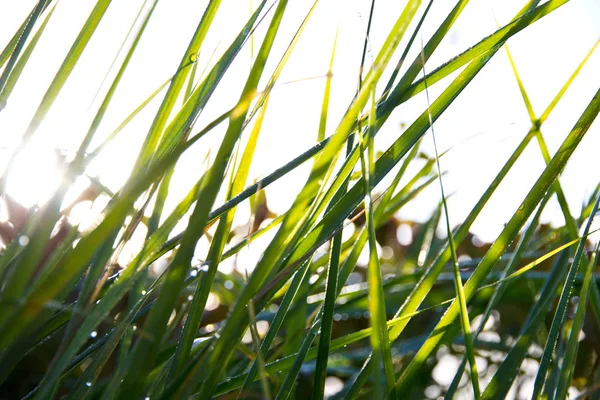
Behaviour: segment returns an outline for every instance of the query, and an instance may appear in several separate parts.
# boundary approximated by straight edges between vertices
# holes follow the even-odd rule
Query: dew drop
[[[96,338],[97,336],[97,331],[94,331],[90,333],[90,337],[92,338]]]
[[[142,290],[141,295],[143,296],[147,294],[148,293],[144,290]]]
[[[92,385],[92,383],[88,381],[89,382],[87,382],[84,384],[88,387],[91,387]]]
[[[18,240],[20,246],[24,247],[28,245],[29,243],[29,237],[25,235],[21,235]]]
[[[192,301],[193,299],[193,295],[190,295],[187,297],[188,301]]]
[[[191,278],[192,277],[196,277],[198,273],[199,272],[195,269],[192,269],[190,273]]]
[[[209,267],[208,264],[204,264],[198,269],[202,272],[208,272]]]
[[[135,325],[133,325],[132,328],[133,331],[136,331],[137,330],[137,326]]]

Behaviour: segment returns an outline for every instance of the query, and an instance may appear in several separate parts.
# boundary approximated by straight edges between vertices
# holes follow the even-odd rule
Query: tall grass
[[[383,43],[375,49],[369,40],[378,1],[371,1],[366,36],[358,45],[362,50],[359,77],[348,83],[335,80],[337,37],[331,39],[331,53],[321,103],[316,144],[254,183],[251,173],[272,93],[305,32],[320,1],[311,6],[282,55],[273,50],[282,40],[290,1],[255,2],[218,60],[199,66],[199,54],[211,51],[205,43],[223,6],[220,0],[209,0],[172,75],[102,139],[97,133],[106,128],[106,112],[116,105],[130,65],[153,17],[161,10],[158,0],[144,0],[113,64],[89,127],[78,136],[75,155],[66,162],[61,180],[44,203],[28,209],[12,198],[6,186],[18,159],[36,137],[110,7],[111,0],[98,0],[41,98],[30,122],[9,157],[0,183],[5,219],[0,225],[0,385],[1,398],[67,399],[208,398],[422,398],[427,396],[503,398],[529,381],[533,398],[566,398],[572,386],[592,397],[598,389],[600,347],[592,334],[600,329],[600,295],[595,276],[598,245],[591,247],[592,224],[600,202],[600,185],[577,215],[569,207],[559,177],[600,110],[600,89],[572,119],[572,128],[554,155],[547,146],[542,127],[595,50],[597,42],[538,118],[506,43],[552,13],[559,19],[566,0],[528,1],[510,22],[433,70],[427,64],[469,4],[459,0],[427,40],[421,29],[435,3],[410,0],[403,2]],[[453,230],[444,184],[444,152],[430,157],[420,149],[423,137],[434,134],[434,125],[493,58],[506,50],[532,125],[466,217]],[[527,148],[532,146],[540,150],[546,166],[493,243],[473,247],[470,229]],[[28,83],[23,74],[53,18],[57,0],[39,0],[0,53],[0,112],[7,112],[14,88]],[[87,176],[94,160],[107,152],[128,125],[147,113],[152,102],[160,104],[151,116],[131,173],[115,194],[97,178],[73,202],[68,195],[79,178]],[[439,205],[425,223],[414,225],[411,244],[396,241],[397,213],[437,180],[440,184]],[[206,169],[184,197],[174,199],[170,192],[178,163],[197,145],[206,146],[215,131],[223,132],[204,162]],[[377,135],[396,108],[422,92],[428,104],[384,152],[376,152]],[[270,211],[264,189],[305,163],[311,166],[306,181],[292,183],[298,193],[288,210],[276,216]],[[228,107],[213,106],[233,63],[246,55],[251,46],[252,62]],[[355,92],[340,120],[333,120],[330,107],[332,84],[350,85]],[[93,228],[72,225],[73,208],[87,200],[103,207]],[[561,228],[540,224],[540,215],[555,195],[566,223]],[[248,266],[242,250],[268,237],[257,264]],[[236,223],[236,210],[250,204],[251,216],[245,225]],[[450,384],[440,383],[435,368],[455,377]],[[441,239],[434,233],[442,219],[449,237]],[[234,257],[238,268],[228,272],[219,266]],[[221,107],[216,119],[205,118],[207,107]],[[451,355],[459,367],[447,368],[441,359]],[[299,103],[292,108],[300,119],[307,113]],[[209,244],[198,262],[199,240]],[[127,247],[136,251],[122,266]],[[368,254],[366,266],[358,262],[362,253]],[[536,366],[534,375],[524,373],[532,363]],[[434,86],[440,95],[428,97]],[[167,201],[177,201],[170,212]]]

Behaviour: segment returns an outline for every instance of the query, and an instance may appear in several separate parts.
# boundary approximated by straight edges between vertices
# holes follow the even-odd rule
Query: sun
[[[11,196],[20,204],[25,207],[29,208],[36,205],[40,205],[47,201],[56,189],[61,180],[63,171],[62,172],[61,163],[62,158],[59,152],[49,147],[38,144],[33,144],[28,146],[16,156],[13,165],[8,173],[6,191]]]

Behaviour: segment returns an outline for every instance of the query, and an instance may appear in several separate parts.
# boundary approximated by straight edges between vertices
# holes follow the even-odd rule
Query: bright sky
[[[371,1],[361,0],[321,0],[302,38],[273,92],[250,178],[263,177],[315,143],[324,84],[335,33],[339,25],[339,39],[335,62],[328,135],[332,133],[356,91],[359,62]],[[454,193],[449,202],[451,222],[460,223],[529,128],[529,119],[504,51],[499,52],[434,126],[440,151],[457,146],[441,160],[447,193]],[[9,184],[10,193],[27,205],[43,200],[58,177],[53,168],[54,147],[74,153],[99,104],[92,101],[144,0],[114,0],[77,66],[37,134],[31,149],[23,158]],[[509,40],[510,49],[537,114],[541,113],[600,36],[600,2],[596,0],[573,0]],[[92,148],[163,82],[173,74],[207,3],[199,0],[161,0],[104,121]],[[91,0],[61,0],[28,65],[0,117],[0,160],[5,163],[95,2]],[[524,0],[472,0],[425,68],[431,70],[498,29],[494,17],[504,26],[524,4]],[[493,240],[542,171],[544,163],[534,141],[472,229],[486,240]],[[600,54],[597,50],[542,129],[552,153],[558,148],[600,84]],[[125,181],[159,102],[155,102],[128,126],[108,152],[93,165],[89,173],[98,175],[103,183],[115,190]],[[589,131],[560,179],[574,213],[578,214],[582,202],[600,180],[595,163],[600,142],[600,124],[596,123]],[[250,0],[224,0],[199,57],[199,72],[216,61],[250,16]],[[224,79],[196,125],[197,130],[234,105],[246,79],[251,59],[251,48],[247,45]],[[178,164],[167,208],[174,206],[196,181],[205,168],[204,159],[208,150],[217,144],[225,124],[197,144]],[[410,124],[427,106],[423,94],[398,107],[376,139],[376,147],[385,150],[401,133],[400,123]],[[291,0],[266,70],[272,71],[313,2]],[[276,213],[284,212],[304,182],[309,163],[266,190],[269,204]],[[404,4],[395,0],[377,0],[370,40],[373,56],[377,52]],[[5,45],[37,0],[0,0],[0,48]],[[439,187],[435,185],[401,212],[401,218],[422,220],[428,216],[440,198]],[[436,0],[422,30],[425,42],[457,2]],[[563,223],[556,201],[544,212],[543,219]],[[455,74],[430,88],[432,100],[446,87]],[[267,26],[263,23],[256,33],[256,49]],[[430,133],[424,143],[424,150],[433,155]],[[409,63],[419,53],[417,48],[408,55]],[[247,218],[246,207],[240,207],[240,218]],[[312,77],[318,78],[282,84]],[[416,23],[426,3],[417,14]]]

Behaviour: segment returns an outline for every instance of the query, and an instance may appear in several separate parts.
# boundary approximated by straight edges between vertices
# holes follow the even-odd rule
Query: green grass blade
[[[550,13],[570,0],[553,0],[537,7],[517,18],[477,44],[459,55],[455,57],[428,74],[427,81],[430,87],[437,82],[471,61],[487,57],[492,54],[510,38],[536,21]],[[405,90],[401,90],[401,86],[397,85],[398,90],[393,91],[386,100],[380,103],[377,110],[378,118],[384,116],[388,116],[395,107],[424,90],[424,80],[422,79],[412,84]],[[538,1],[531,1],[530,4],[534,4]],[[420,65],[416,72],[420,70]]]
[[[28,19],[17,40],[6,65],[0,76],[0,91],[3,94],[5,88],[8,80],[13,71],[14,66],[15,66],[23,48],[25,48],[25,44],[37,21],[46,7],[50,4],[50,0],[39,0],[30,14]],[[6,99],[2,96],[0,99],[0,111],[6,103]]]
[[[292,303],[292,301],[298,292],[302,283],[306,278],[309,265],[306,261],[294,276],[290,285],[280,304],[275,317],[272,322],[266,335],[261,344],[260,352],[265,355],[271,346],[281,326],[284,321]],[[258,364],[254,362],[246,376],[242,387],[238,396],[244,396],[248,391],[256,376],[258,369]]]
[[[0,110],[6,105],[11,94],[21,74],[47,25],[53,13],[57,3],[55,3],[36,32],[12,69],[9,62],[0,79]],[[38,5],[45,2],[46,1],[40,1]],[[22,39],[27,36],[23,33]],[[7,78],[3,80],[4,76],[5,74]],[[17,54],[16,50],[13,55]],[[33,21],[33,17],[30,21]]]
[[[409,50],[411,49],[415,39],[421,28],[430,10],[434,0],[430,0],[421,17],[403,52],[386,85],[382,94],[381,99],[384,99],[388,97],[392,89],[392,87],[408,55]],[[434,37],[438,35],[436,31]],[[433,52],[434,48],[430,50]],[[444,26],[445,22],[441,25]],[[412,80],[417,76],[415,75]]]
[[[501,364],[483,393],[482,398],[487,399],[505,398],[512,385],[524,358],[525,357],[539,325],[547,313],[547,309],[556,296],[556,291],[563,280],[568,266],[568,259],[572,252],[563,252],[556,261],[540,293],[539,299],[535,305],[530,311],[520,333],[519,338]]]
[[[206,260],[208,267],[207,274],[203,274],[193,298],[190,311],[186,320],[173,364],[173,374],[179,373],[190,354],[195,335],[206,304],[217,268],[221,260],[224,248],[231,229],[235,208],[227,212],[220,220]],[[267,103],[265,103],[256,121],[247,144],[234,180],[230,188],[230,192],[238,191],[245,185],[263,121],[267,107]]]
[[[364,190],[366,194],[365,217],[367,222],[369,251],[369,260],[367,274],[367,278],[369,290],[369,303],[370,323],[373,329],[370,339],[371,346],[373,350],[373,357],[375,378],[375,396],[382,398],[385,393],[394,398],[396,397],[393,384],[394,376],[393,366],[391,358],[390,345],[386,323],[387,317],[382,282],[381,272],[377,250],[372,194],[373,186],[371,182],[374,168],[373,158],[374,146],[374,134],[367,131],[366,136],[370,139],[360,136],[361,156],[361,167],[363,174]],[[372,90],[372,104],[369,123],[370,130],[375,130],[375,91]],[[381,385],[380,365],[383,365],[386,387],[385,392]],[[369,155],[364,156],[365,150]]]
[[[269,29],[250,74],[239,101],[230,118],[230,123],[214,162],[207,174],[200,191],[199,196],[203,198],[203,202],[198,202],[190,218],[188,228],[185,232],[179,249],[167,272],[165,283],[161,289],[158,299],[144,324],[144,331],[149,335],[140,339],[134,347],[129,361],[131,365],[139,365],[144,367],[137,369],[130,369],[124,378],[121,395],[127,397],[140,395],[144,379],[155,353],[172,308],[188,272],[196,243],[202,234],[208,221],[208,215],[220,188],[224,172],[230,155],[240,135],[249,106],[249,101],[256,89],[281,21],[287,2],[281,1],[278,5]]]
[[[528,227],[519,239],[516,249],[511,258],[510,261],[502,272],[499,285],[492,295],[481,318],[478,328],[473,336],[475,340],[483,330],[487,321],[491,315],[494,308],[499,304],[502,297],[508,288],[508,281],[504,280],[508,275],[512,273],[521,259],[523,253],[528,245],[530,240],[538,226],[540,216],[551,196],[553,192],[549,191],[540,204]],[[466,357],[464,357],[445,396],[446,399],[452,399],[455,392],[458,388],[466,362]],[[532,263],[532,268],[535,266]]]
[[[455,245],[449,219],[449,212],[442,179],[442,172],[440,164],[439,157],[430,108],[430,102],[426,78],[424,50],[422,46],[421,51],[422,66],[425,83],[425,91],[428,108],[429,123],[434,147],[441,195],[444,212],[450,252],[452,260],[456,296],[460,307],[460,321],[465,341],[466,353],[469,363],[471,371],[471,380],[475,400],[480,398],[479,376],[476,365],[471,332],[469,316],[462,281],[461,279]]]
[[[544,350],[536,378],[534,384],[532,399],[539,399],[545,380],[550,361],[561,329],[566,315],[566,311],[570,297],[573,284],[583,253],[586,241],[586,237],[590,230],[591,224],[600,203],[600,195],[596,201],[590,217],[586,225],[584,232],[584,237],[580,241],[566,279],[560,298],[555,315],[553,319],[548,339],[545,345]],[[600,98],[600,90],[596,97]]]
[[[547,163],[550,158],[547,149],[544,145],[543,140],[539,129],[543,121],[537,119],[521,80],[518,74],[507,46],[505,46],[514,73],[530,117],[531,121],[539,139],[540,148]],[[564,94],[591,54],[591,51],[584,59],[555,97],[544,112],[545,115],[548,115]],[[499,301],[507,286],[502,285],[495,292],[484,313],[481,322],[480,328],[483,327],[493,308]],[[526,242],[526,238],[530,236],[537,223],[539,216],[543,207],[549,198],[547,195],[538,209],[532,223],[524,235],[520,240],[515,256],[519,253]],[[454,392],[457,388],[464,367],[465,361],[464,358],[447,393],[445,398],[452,398]],[[559,195],[559,201],[568,226],[573,225],[573,220],[562,195],[563,202]],[[507,266],[506,273],[510,273],[510,271],[518,260],[518,257],[513,257],[510,264]],[[555,190],[560,189],[558,181],[554,185]],[[568,229],[573,233],[573,228]],[[577,231],[575,227],[575,238]]]
[[[531,190],[517,211],[507,224],[500,235],[465,285],[465,295],[467,302],[472,297],[475,288],[483,281],[524,223],[550,186],[564,167],[577,145],[581,140],[591,125],[600,108],[600,91],[598,91],[569,134],[547,167],[533,186]],[[397,382],[397,388],[401,394],[407,389],[410,380],[420,369],[423,363],[437,346],[442,339],[448,327],[458,315],[458,304],[454,302],[437,325],[434,332],[421,348],[413,360],[405,370]]]
[[[21,139],[21,143],[17,149],[12,155],[8,163],[2,180],[0,183],[0,192],[4,192],[5,178],[11,169],[17,154],[23,149],[33,136],[43,121],[74,68],[110,4],[112,0],[98,0],[59,69],[52,81]]]
[[[16,46],[19,39],[22,35],[31,17],[33,12],[35,11],[35,6],[34,9],[30,12],[22,23],[19,28],[14,34],[11,39],[0,53],[0,68],[2,68],[13,52]],[[0,105],[0,111],[4,106],[5,105]]]
[[[180,94],[191,68],[190,60],[195,60],[202,44],[212,23],[221,2],[221,0],[210,0],[207,6],[192,38],[181,60],[176,74],[171,82],[166,94],[158,110],[143,144],[136,165],[138,167],[145,165],[152,157],[161,139],[165,127],[170,116],[176,101]]]
[[[414,81],[422,69],[424,64],[430,57],[437,48],[467,4],[469,0],[459,0],[435,32],[419,54],[415,58],[413,62],[402,77],[399,82],[389,94],[389,101],[393,101],[393,99],[398,97],[400,93],[403,93]],[[428,77],[430,84],[434,82]],[[389,92],[391,86],[385,90]],[[425,18],[427,10],[422,17]],[[381,114],[378,109],[378,115],[383,115]]]
[[[533,317],[527,319],[527,323],[523,328],[524,333],[532,327],[536,327],[536,318],[542,316],[548,303],[555,295],[555,290],[560,282],[562,269],[570,253],[562,251],[578,243],[577,239],[559,247],[545,254],[527,265],[523,270],[529,270],[557,254],[561,254],[542,292],[539,305],[536,306],[532,313]],[[372,328],[368,328],[355,332],[333,340],[330,347],[331,351],[339,350],[352,343],[369,337],[372,333]],[[456,301],[455,297],[406,315],[387,321],[387,327],[390,332],[393,328],[417,315],[427,312]],[[296,354],[289,356],[273,362],[266,366],[266,371],[270,374],[287,369],[292,365],[292,361],[296,359]],[[240,386],[243,379],[247,378],[248,374],[243,374],[225,382],[219,384],[216,394],[221,394],[234,389]],[[489,285],[478,288],[477,292],[499,285],[508,279],[516,278],[522,274],[520,273],[512,275],[508,278],[495,282]],[[314,347],[306,355],[305,361],[313,360],[317,355],[318,348]]]
[[[598,250],[598,243],[593,253],[588,262],[583,261],[585,270],[583,271],[584,277],[583,284],[580,291],[577,311],[571,327],[563,363],[560,369],[560,377],[558,383],[556,394],[556,398],[567,398],[567,393],[572,381],[579,344],[579,338],[583,325],[586,313],[587,301],[589,296],[593,273],[596,265],[596,258]]]
[[[291,234],[290,230],[300,231],[298,227],[298,222],[306,213],[306,204],[318,191],[320,187],[319,179],[326,181],[331,172],[333,163],[336,158],[340,148],[351,132],[353,121],[359,110],[365,105],[369,95],[368,89],[377,82],[390,58],[397,43],[397,39],[402,36],[414,11],[415,3],[409,2],[386,41],[375,62],[376,68],[370,72],[365,80],[365,87],[345,115],[332,138],[328,142],[316,161],[306,185],[298,196],[291,211],[284,220],[280,229],[266,251],[250,278],[249,284],[242,293],[230,317],[232,322],[225,326],[213,352],[206,362],[211,365],[215,365],[217,360],[221,361],[228,360],[232,348],[231,343],[239,340],[244,330],[245,323],[238,323],[245,320],[244,307],[248,300],[254,294],[270,272],[276,259],[280,259],[282,243],[293,243],[296,234]],[[220,368],[215,368],[210,374],[211,385],[210,394],[214,387],[216,375],[220,374]],[[209,396],[209,391],[202,391],[203,395]]]
[[[335,303],[338,292],[337,286],[338,282],[338,272],[340,264],[340,259],[342,251],[342,237],[340,231],[333,239],[331,243],[331,249],[329,257],[329,267],[327,270],[326,294],[321,319],[321,323],[319,341],[319,352],[316,363],[312,396],[315,399],[319,400],[324,398],[325,388],[325,384],[329,354],[329,346],[331,339]],[[317,141],[322,141],[325,136],[328,116],[329,102],[331,87],[332,71],[338,35],[336,31],[327,77],[320,117]],[[333,203],[338,199],[334,199]]]

